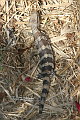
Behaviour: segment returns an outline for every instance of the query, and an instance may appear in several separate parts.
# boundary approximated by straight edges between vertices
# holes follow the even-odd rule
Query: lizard
[[[38,54],[40,58],[39,67],[41,71],[41,73],[40,73],[42,77],[43,82],[43,86],[40,99],[39,106],[39,113],[41,114],[43,110],[46,99],[48,95],[51,81],[51,77],[53,73],[54,76],[55,63],[55,59],[53,50],[51,46],[51,44],[48,37],[40,30],[40,15],[38,11],[36,11],[31,14],[30,23],[33,35],[35,42],[36,47],[38,51]]]

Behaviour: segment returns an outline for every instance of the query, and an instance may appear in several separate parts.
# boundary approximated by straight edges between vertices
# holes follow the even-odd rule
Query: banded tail
[[[54,73],[54,57],[51,45],[50,46],[50,42],[48,38],[42,33],[41,32],[39,29],[39,14],[36,12],[34,12],[31,16],[30,23],[31,21],[31,26],[34,38],[35,38],[35,43],[38,50],[38,52],[40,59],[39,67],[41,71],[41,75],[43,80],[43,87],[40,100],[39,107],[39,113],[41,114],[43,110],[45,101],[46,101],[46,98],[48,94],[50,85],[50,81],[52,73]]]

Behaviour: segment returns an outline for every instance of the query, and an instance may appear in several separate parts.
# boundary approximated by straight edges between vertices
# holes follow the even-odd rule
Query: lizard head
[[[39,13],[37,12],[33,12],[31,15],[30,19],[30,23],[32,30],[38,29],[39,27]]]

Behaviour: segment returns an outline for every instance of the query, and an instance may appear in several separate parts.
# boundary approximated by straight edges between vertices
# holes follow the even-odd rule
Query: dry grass
[[[1,0],[0,3],[0,72],[0,119],[3,120],[80,120],[79,114],[76,109],[75,104],[77,93],[79,93],[80,87],[80,36],[79,7],[77,2],[72,0],[16,0],[9,0],[11,1],[5,0]],[[40,96],[42,85],[42,80],[36,78],[36,74],[38,73],[38,63],[39,59],[37,54],[34,53],[38,50],[36,50],[32,33],[29,21],[32,9],[32,8],[36,6],[38,7],[36,8],[42,12],[41,19],[41,29],[45,31],[51,40],[52,46],[55,52],[55,60],[56,68],[55,70],[58,76],[53,77],[52,80],[49,94],[45,104],[45,107],[42,115],[38,115],[38,99]],[[11,36],[9,36],[9,32],[8,28],[12,28],[13,27],[15,28],[15,32],[12,32]],[[31,81],[29,82],[25,81],[25,77],[31,77]]]

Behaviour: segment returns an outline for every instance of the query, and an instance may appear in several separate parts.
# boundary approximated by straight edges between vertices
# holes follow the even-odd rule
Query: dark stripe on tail
[[[39,114],[43,114],[42,113],[44,107],[44,104],[40,104],[39,107]]]
[[[44,77],[49,77],[51,75],[47,73],[47,72],[45,73],[41,73],[41,75],[44,79]]]
[[[41,57],[42,57],[47,53],[48,54],[52,54],[52,51],[50,49],[46,48],[44,50],[40,51],[39,55],[41,59]]]
[[[46,73],[48,72],[44,73],[39,73],[37,77],[39,78],[37,79],[45,79],[43,78],[48,77],[52,74],[50,73]]]
[[[39,64],[41,65],[48,62],[51,63],[53,63],[53,58],[51,57],[46,57],[48,58],[43,58],[40,62]]]
[[[40,68],[42,71],[43,72],[47,70],[50,71],[53,69],[53,66],[48,65],[46,66],[42,66],[44,67]]]
[[[44,80],[43,83],[43,85],[47,84],[48,85],[51,83],[47,80]]]
[[[42,95],[43,93],[48,94],[49,91],[47,89],[43,88],[42,91]]]

